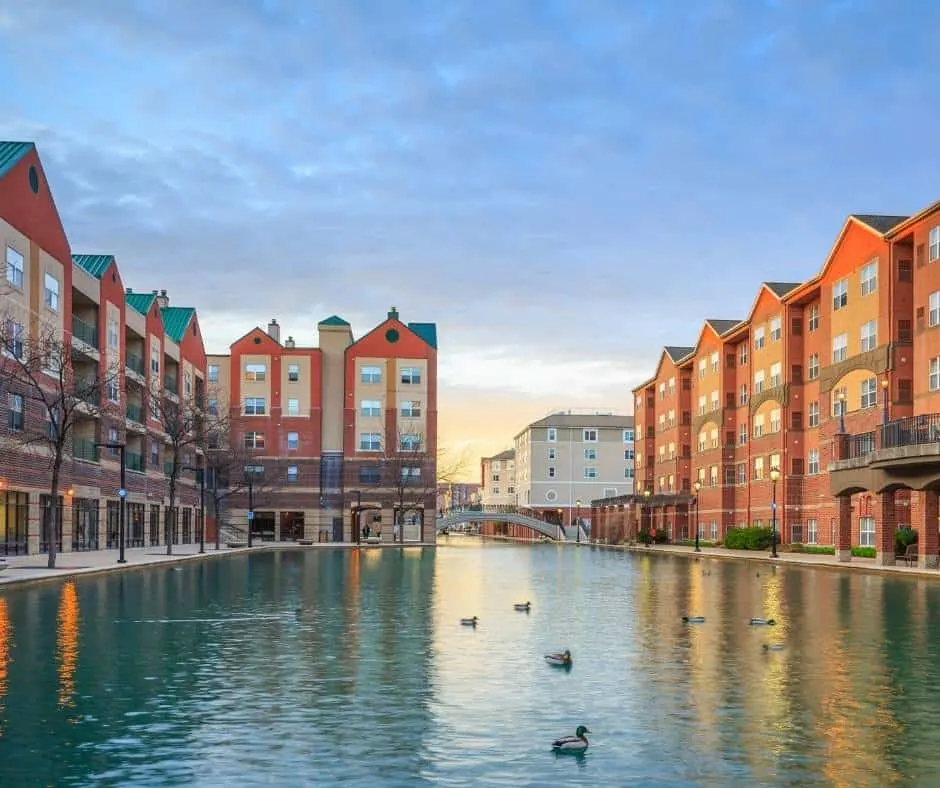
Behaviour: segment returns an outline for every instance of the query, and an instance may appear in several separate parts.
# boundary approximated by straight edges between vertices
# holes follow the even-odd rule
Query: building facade
[[[197,402],[205,390],[205,354],[198,318],[193,308],[170,306],[166,290],[138,294],[126,288],[114,256],[105,254],[73,254],[33,143],[0,142],[0,245],[5,257],[5,276],[1,287],[3,352],[0,362],[4,430],[0,434],[0,554],[48,552],[53,531],[58,551],[117,548],[120,510],[120,450],[100,444],[123,445],[126,465],[126,545],[135,546],[165,544],[165,533],[176,543],[196,542],[201,523],[193,474],[180,475],[174,507],[170,509],[164,402]],[[56,503],[51,498],[53,433],[68,422]],[[201,462],[202,447],[192,439],[183,458],[192,468]],[[42,371],[37,374],[33,360],[38,361],[41,345]]]
[[[529,425],[516,436],[514,442],[516,505],[535,510],[547,520],[571,526],[579,515],[586,524],[591,515],[590,502],[595,499],[631,495],[634,489],[634,417],[604,413],[581,413],[567,411],[552,414]]]
[[[482,486],[476,483],[449,482],[438,484],[437,505],[439,513],[455,509],[480,505],[482,497]]]
[[[701,537],[718,541],[733,527],[774,525],[782,542],[834,546],[845,561],[854,548],[876,549],[879,561],[894,562],[895,530],[910,525],[921,535],[921,560],[936,562],[937,502],[927,466],[938,459],[926,447],[935,437],[932,425],[940,400],[940,290],[940,205],[936,204],[913,216],[852,215],[847,219],[818,274],[805,283],[764,283],[744,320],[706,320],[694,346],[664,348],[656,374],[633,391],[638,434],[637,453],[638,495],[595,501],[596,515],[629,538],[641,528],[661,529],[675,539],[694,537],[696,516]]]
[[[514,506],[518,504],[515,486],[515,449],[509,449],[490,457],[481,458],[481,470],[480,503],[484,506]]]
[[[209,407],[229,416],[232,447],[244,456],[254,479],[251,502],[244,484],[231,496],[226,510],[229,524],[245,526],[251,517],[252,531],[259,539],[357,542],[365,532],[389,542],[400,534],[406,542],[434,542],[435,536],[437,433],[437,327],[430,323],[404,323],[393,306],[384,322],[356,341],[349,323],[335,315],[319,323],[316,346],[299,346],[292,336],[281,341],[280,327],[274,319],[265,330],[257,327],[231,345],[229,354],[208,357]]]

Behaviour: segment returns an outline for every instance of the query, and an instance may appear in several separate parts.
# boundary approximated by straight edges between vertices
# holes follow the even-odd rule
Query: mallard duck
[[[764,652],[773,651],[781,651],[784,649],[784,645],[780,643],[769,644],[765,644],[761,645]]]
[[[775,619],[751,618],[749,624],[756,626],[773,626],[776,624]]]
[[[476,627],[478,622],[478,617],[475,616],[471,618],[462,618],[459,623],[463,626],[467,626]]]
[[[583,753],[589,746],[589,741],[584,734],[592,732],[586,726],[582,725],[577,727],[575,735],[562,737],[553,741],[552,746],[553,751],[557,752],[572,753]]]
[[[572,663],[572,659],[571,652],[567,649],[562,652],[557,652],[546,655],[544,658],[547,663],[553,666],[570,666]]]
[[[705,623],[705,616],[683,616],[681,620],[685,623]]]
[[[524,603],[515,603],[513,606],[515,611],[525,612],[529,612],[531,607],[531,602],[528,601]]]

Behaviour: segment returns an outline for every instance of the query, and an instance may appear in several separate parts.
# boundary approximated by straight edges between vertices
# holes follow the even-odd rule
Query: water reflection
[[[58,664],[59,685],[58,690],[58,708],[74,707],[75,675],[78,661],[79,641],[79,602],[77,590],[73,581],[68,581],[62,585],[57,623],[56,653]]]
[[[13,632],[6,601],[0,596],[0,739],[4,735],[6,723],[5,704],[5,698],[8,688],[8,670],[11,660],[12,638]]]

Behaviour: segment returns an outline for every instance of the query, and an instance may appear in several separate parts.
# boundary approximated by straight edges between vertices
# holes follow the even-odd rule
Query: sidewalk
[[[901,558],[895,566],[883,566],[876,563],[876,559],[853,557],[850,562],[837,562],[835,555],[780,552],[777,559],[770,558],[769,550],[754,551],[732,550],[720,547],[701,547],[700,553],[695,553],[694,547],[675,545],[656,545],[649,547],[642,546],[591,544],[592,547],[629,552],[678,555],[693,559],[704,558],[721,560],[750,561],[780,565],[802,566],[840,571],[846,570],[932,579],[940,581],[940,572],[936,569],[921,569],[917,566],[907,567]]]

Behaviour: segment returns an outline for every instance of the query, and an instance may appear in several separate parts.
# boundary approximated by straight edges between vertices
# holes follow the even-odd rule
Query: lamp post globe
[[[694,525],[695,529],[695,543],[694,552],[701,552],[700,544],[699,525],[699,493],[702,487],[702,483],[697,479],[693,486],[695,493],[694,501],[695,511]]]

